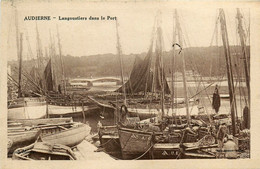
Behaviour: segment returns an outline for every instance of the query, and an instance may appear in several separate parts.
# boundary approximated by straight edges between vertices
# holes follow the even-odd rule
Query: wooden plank
[[[204,146],[200,146],[190,147],[185,149],[186,151],[193,150],[200,149],[213,148],[218,147],[218,144],[213,144],[215,145]]]
[[[179,149],[179,145],[181,144],[177,143],[157,143],[155,144],[154,144],[153,148],[154,150],[161,149]]]
[[[102,138],[109,139],[119,139],[119,136],[107,135],[103,135]]]
[[[216,158],[216,156],[203,154],[193,153],[185,153],[187,152],[183,153],[187,156],[193,157],[206,158]]]

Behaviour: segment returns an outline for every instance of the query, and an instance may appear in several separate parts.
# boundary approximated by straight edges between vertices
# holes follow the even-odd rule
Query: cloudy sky
[[[218,12],[218,7],[211,5],[196,5],[176,4],[168,2],[154,3],[145,3],[141,2],[131,3],[105,3],[91,2],[87,3],[80,1],[76,2],[50,3],[42,2],[31,4],[25,1],[23,1],[15,4],[18,15],[19,31],[23,33],[24,37],[23,46],[23,54],[25,59],[30,58],[28,54],[28,48],[30,47],[34,56],[36,53],[36,21],[24,21],[24,16],[46,16],[57,17],[49,21],[37,21],[38,27],[43,48],[43,52],[49,46],[50,38],[50,34],[54,37],[57,45],[57,26],[59,27],[62,49],[62,53],[66,55],[81,56],[110,53],[116,53],[116,22],[112,20],[101,20],[95,21],[91,20],[71,21],[64,21],[58,20],[58,16],[65,17],[87,17],[91,16],[98,17],[116,16],[119,24],[119,32],[123,55],[124,54],[147,52],[149,46],[155,17],[158,10],[162,11],[162,26],[164,41],[164,50],[169,51],[171,47],[173,27],[173,17],[174,9],[178,7],[180,22],[186,37],[186,41],[189,41],[191,46],[209,46],[211,41]],[[4,54],[8,56],[8,60],[12,60],[17,58],[16,43],[15,18],[14,8],[7,3],[3,3],[2,8],[2,46],[4,50]],[[238,39],[236,35],[236,8],[225,9],[230,44],[238,44]],[[242,11],[245,17],[245,24],[248,28],[249,22],[249,8],[243,8]]]

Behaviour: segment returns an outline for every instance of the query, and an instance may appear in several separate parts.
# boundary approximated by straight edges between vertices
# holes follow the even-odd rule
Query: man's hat
[[[229,140],[233,140],[233,135],[228,135],[227,138]]]
[[[226,122],[225,121],[221,121],[220,124],[222,125],[226,125]]]

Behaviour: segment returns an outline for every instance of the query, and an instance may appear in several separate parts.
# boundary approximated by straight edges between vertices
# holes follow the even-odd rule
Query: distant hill
[[[64,59],[66,70],[66,75],[70,77],[87,77],[94,76],[92,77],[105,76],[120,76],[120,70],[119,59],[117,55],[113,54],[104,54],[102,55],[96,55],[76,57],[70,56],[68,55],[64,57]],[[224,75],[226,67],[225,59],[222,47],[194,47],[192,48],[188,48],[183,50],[186,63],[186,69],[197,72],[203,76],[215,76]],[[122,55],[123,62],[124,66],[124,75],[129,76],[131,72],[136,55],[142,58],[146,57],[146,53],[142,53],[140,54]],[[241,51],[241,48],[237,46],[232,46],[231,51],[234,65],[237,64],[237,69],[241,71],[242,67],[242,60],[240,55]],[[171,69],[171,59],[173,55],[172,51],[162,53],[164,56],[164,61],[165,73],[170,77]],[[181,72],[182,60],[178,55],[175,60],[176,64],[175,67],[175,71]],[[249,46],[248,51],[249,53]]]
[[[93,76],[93,77],[110,76],[120,76],[120,68],[118,56],[114,54],[101,54],[99,55],[95,55],[75,57],[70,55],[64,56],[64,60],[65,70],[66,76],[71,78],[78,77],[83,77],[87,78]],[[225,72],[226,67],[224,54],[223,47],[218,47],[197,47],[187,48],[183,50],[186,63],[186,70],[193,71],[203,76],[222,76]],[[232,58],[234,65],[234,71],[237,71],[241,74],[243,70],[243,62],[241,54],[241,47],[237,46],[231,46],[231,52]],[[142,58],[146,57],[146,53],[142,53],[140,54],[136,54],[122,55],[123,62],[124,66],[124,75],[129,76],[131,72],[136,55]],[[171,70],[171,59],[173,55],[173,51],[163,52],[164,58],[164,62],[165,72],[167,76],[170,76]],[[174,67],[176,71],[181,72],[182,60],[180,56],[176,56],[175,62],[176,64]],[[26,70],[29,71],[35,63],[35,60],[31,60],[29,61],[25,61],[23,64]],[[7,63],[12,67],[17,66],[18,62],[12,61]],[[45,58],[45,65],[47,62],[47,58]],[[249,47],[247,49],[250,53]]]

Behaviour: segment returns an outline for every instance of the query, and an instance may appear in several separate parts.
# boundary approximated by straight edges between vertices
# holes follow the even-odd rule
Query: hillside
[[[65,73],[67,77],[85,77],[85,78],[93,76],[93,77],[110,76],[120,76],[120,68],[118,56],[114,54],[101,54],[99,55],[83,56],[77,57],[68,55],[64,57]],[[223,76],[226,68],[225,59],[223,51],[223,47],[195,47],[191,48],[187,48],[183,50],[186,63],[186,69],[198,73],[203,76]],[[234,72],[239,71],[243,71],[243,63],[240,54],[242,49],[238,46],[231,46],[231,53],[234,66],[233,65]],[[122,55],[124,67],[124,75],[129,76],[131,72],[136,55],[142,58],[146,57],[146,53],[142,53],[139,54]],[[164,56],[164,62],[165,72],[167,76],[170,76],[171,70],[171,65],[172,51],[162,53]],[[28,73],[32,67],[35,63],[35,60],[28,61],[23,61],[23,67]],[[182,59],[178,55],[175,60],[176,65],[174,67],[176,71],[181,72]],[[12,61],[8,63],[12,67],[17,66],[17,62]],[[48,58],[45,58],[45,65],[47,62]],[[249,46],[248,51],[249,53]]]

